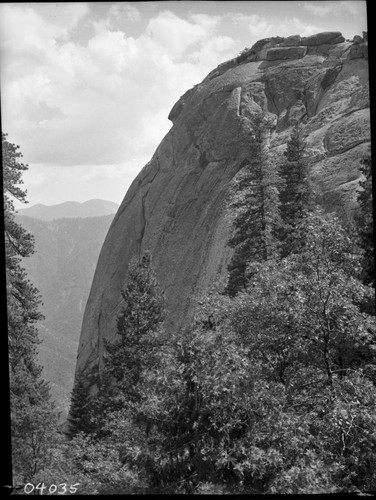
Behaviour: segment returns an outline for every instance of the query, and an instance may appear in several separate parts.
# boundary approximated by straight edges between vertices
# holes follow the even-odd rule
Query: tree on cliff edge
[[[234,296],[241,290],[245,290],[247,283],[247,266],[249,262],[264,261],[275,257],[279,254],[278,242],[276,235],[281,223],[279,211],[279,190],[281,186],[281,179],[279,175],[277,166],[270,156],[267,136],[268,130],[265,124],[263,115],[259,115],[254,120],[254,128],[251,139],[249,160],[242,170],[234,188],[235,193],[229,207],[237,212],[233,223],[234,233],[228,242],[229,247],[234,248],[234,254],[228,268],[229,275],[225,293],[230,296]]]

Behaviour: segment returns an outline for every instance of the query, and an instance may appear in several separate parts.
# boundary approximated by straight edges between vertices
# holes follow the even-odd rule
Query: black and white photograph
[[[374,240],[368,40],[369,3],[363,0],[325,1],[211,1],[173,0],[133,2],[4,2],[0,4],[0,59],[3,207],[3,334],[4,437],[9,449],[2,472],[2,491],[10,495],[240,495],[247,496],[376,494],[376,342]]]

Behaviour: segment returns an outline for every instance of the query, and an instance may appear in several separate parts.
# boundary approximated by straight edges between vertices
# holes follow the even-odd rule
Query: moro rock
[[[366,34],[347,42],[339,32],[326,32],[307,37],[294,36],[267,38],[246,49],[237,57],[218,66],[202,82],[186,92],[174,106],[168,116],[173,125],[150,160],[131,185],[111,225],[101,251],[84,316],[79,346],[76,373],[89,374],[101,369],[104,352],[104,339],[113,340],[116,334],[116,319],[122,307],[121,290],[127,280],[127,269],[131,259],[146,250],[151,252],[158,280],[165,296],[168,315],[166,326],[171,332],[189,323],[193,316],[198,297],[207,294],[214,282],[227,276],[227,266],[233,251],[227,245],[231,228],[224,208],[231,182],[249,156],[249,136],[255,115],[262,112],[266,118],[270,134],[270,152],[280,156],[285,148],[295,121],[303,123],[311,161],[311,177],[319,196],[319,201],[325,208],[350,217],[356,208],[356,195],[360,177],[359,164],[370,143],[369,90]]]

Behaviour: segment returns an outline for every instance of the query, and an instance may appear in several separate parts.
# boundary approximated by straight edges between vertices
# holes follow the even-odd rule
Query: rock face
[[[114,339],[116,330],[116,318],[122,307],[120,291],[126,281],[128,264],[132,257],[147,249],[151,250],[158,279],[164,292],[169,313],[167,328],[172,330],[188,323],[194,312],[196,297],[206,293],[216,280],[225,277],[232,250],[225,245],[231,231],[223,208],[231,181],[249,156],[249,134],[255,114],[264,111],[269,128],[271,153],[282,154],[296,119],[304,124],[312,160],[311,174],[318,191],[319,200],[328,209],[351,214],[356,207],[356,191],[360,176],[358,163],[370,144],[370,121],[369,117],[367,43],[365,39],[346,42],[339,31],[302,38],[298,34],[287,38],[276,37],[261,40],[237,57],[218,66],[202,82],[186,92],[171,110],[169,117],[174,124],[150,160],[131,185],[111,225],[100,255],[84,316],[77,360],[77,371],[91,372],[102,366],[103,338]]]
[[[266,58],[269,61],[277,60],[292,59],[298,59],[304,57],[307,51],[307,47],[299,46],[288,46],[286,47],[281,47],[273,48],[267,51]]]

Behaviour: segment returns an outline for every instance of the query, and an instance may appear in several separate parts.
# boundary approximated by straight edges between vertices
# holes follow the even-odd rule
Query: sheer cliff
[[[121,309],[120,291],[126,280],[128,264],[132,256],[146,249],[151,251],[158,279],[164,292],[169,313],[167,327],[174,330],[187,323],[194,313],[195,297],[205,293],[216,279],[225,276],[231,252],[226,245],[230,229],[223,210],[230,183],[249,155],[249,134],[255,114],[263,110],[270,133],[270,150],[277,155],[283,152],[294,122],[298,119],[304,126],[312,161],[311,176],[317,190],[320,203],[329,210],[335,210],[350,216],[356,208],[356,192],[360,176],[359,161],[368,148],[370,136],[367,35],[357,36],[351,41],[345,40],[339,32],[327,32],[304,38],[297,35],[285,38],[277,37],[261,40],[237,57],[218,66],[202,82],[186,92],[174,106],[169,115],[173,125],[150,160],[131,185],[112,223],[101,251],[84,316],[78,352],[76,372],[83,371],[88,374],[102,364],[103,338],[112,339],[116,331],[116,318]]]

